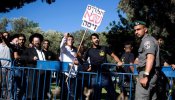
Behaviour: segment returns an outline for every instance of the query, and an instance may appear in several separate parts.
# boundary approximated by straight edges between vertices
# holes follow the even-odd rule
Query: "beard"
[[[41,45],[38,44],[34,44],[34,48],[35,47],[39,50],[41,50]]]
[[[94,44],[92,45],[99,46],[99,41],[96,41],[92,43]]]

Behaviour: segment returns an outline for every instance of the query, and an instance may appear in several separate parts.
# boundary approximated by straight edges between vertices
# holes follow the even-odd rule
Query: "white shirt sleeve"
[[[64,37],[63,36],[61,43],[60,44],[60,48],[61,52],[65,51],[66,47],[65,49],[65,44],[67,39]]]

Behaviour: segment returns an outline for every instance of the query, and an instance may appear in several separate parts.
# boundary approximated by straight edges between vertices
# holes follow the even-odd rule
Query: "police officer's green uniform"
[[[157,98],[155,91],[153,91],[155,87],[157,79],[157,74],[158,76],[156,69],[157,66],[158,68],[160,63],[159,58],[159,47],[157,43],[157,40],[155,38],[148,34],[145,34],[142,39],[138,52],[139,54],[138,59],[139,61],[138,68],[137,68],[139,72],[138,83],[137,81],[136,87],[135,100],[148,100],[152,99],[153,100]],[[149,80],[146,87],[142,87],[142,86],[139,81],[141,77],[142,79],[144,76],[145,69],[146,65],[146,60],[147,54],[153,54],[155,56],[155,60],[151,71],[148,77],[148,81]]]

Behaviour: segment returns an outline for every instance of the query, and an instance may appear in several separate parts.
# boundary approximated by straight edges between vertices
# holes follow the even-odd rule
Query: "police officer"
[[[160,64],[159,57],[159,47],[156,39],[149,34],[148,35],[148,30],[146,26],[146,23],[142,21],[135,21],[134,24],[135,35],[139,38],[141,39],[140,48],[139,46],[138,53],[138,58],[135,59],[139,61],[135,61],[138,62],[138,66],[137,69],[139,73],[138,80],[137,80],[135,96],[135,100],[155,100],[157,99],[156,90],[155,88],[158,75],[156,68],[159,67],[159,62]]]

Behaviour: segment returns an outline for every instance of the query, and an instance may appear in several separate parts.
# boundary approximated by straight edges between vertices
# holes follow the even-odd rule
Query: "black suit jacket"
[[[28,77],[27,75],[28,79],[28,86],[29,84],[28,89],[28,97],[27,97],[28,99],[32,97],[31,96],[32,86],[34,91],[37,87],[38,88],[40,88],[39,93],[39,94],[37,95],[42,96],[41,93],[45,90],[41,90],[43,89],[43,84],[41,84],[42,81],[43,83],[45,73],[43,72],[45,71],[40,71],[40,73],[37,69],[35,72],[32,68],[31,70],[28,70],[26,74],[28,75],[28,73],[30,73]],[[38,58],[39,58],[37,52],[35,48],[27,48],[22,55],[21,58],[22,59],[26,62],[26,66],[29,67],[36,67],[37,61],[35,61],[32,59],[36,56]],[[47,84],[49,83],[47,83],[45,84],[46,88],[47,92],[48,92],[49,87],[46,86],[51,86]],[[33,96],[32,98],[35,98],[36,91],[33,92]],[[39,87],[38,87],[37,83],[38,84],[39,81],[40,83]],[[40,75],[40,80],[38,80],[38,78]],[[49,74],[47,73],[47,75],[51,75]],[[32,83],[33,81],[34,79],[34,83]],[[32,76],[35,75],[34,77]],[[49,77],[51,76],[46,76]],[[48,80],[47,82],[49,82]]]
[[[38,62],[32,59],[36,56],[38,58],[39,58],[37,52],[35,48],[27,48],[24,52],[21,57],[21,59],[25,61],[27,67],[36,67],[36,64]]]

